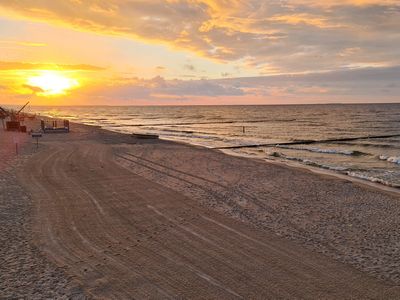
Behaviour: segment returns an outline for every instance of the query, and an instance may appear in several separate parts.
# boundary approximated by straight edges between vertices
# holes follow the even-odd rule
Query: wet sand
[[[77,283],[83,290],[80,295],[75,290],[75,296],[100,298],[129,299],[135,298],[144,299],[187,298],[196,299],[283,299],[294,298],[317,299],[396,299],[400,297],[398,219],[400,204],[398,196],[355,184],[345,180],[263,162],[229,156],[219,152],[166,141],[137,140],[129,136],[105,131],[94,127],[73,124],[71,134],[46,135],[42,138],[40,148],[36,150],[29,139],[24,149],[24,159],[12,172],[32,206],[27,213],[32,219],[26,229],[33,238],[24,238],[37,252],[35,257],[45,256],[43,263],[63,272],[66,287]],[[13,241],[14,232],[1,230],[5,240]],[[10,192],[4,201],[14,201],[14,194]],[[54,282],[40,287],[45,293]],[[19,255],[15,255],[12,260],[20,263]]]

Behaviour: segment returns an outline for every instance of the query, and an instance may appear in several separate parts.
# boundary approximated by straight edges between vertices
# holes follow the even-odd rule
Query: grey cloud
[[[33,95],[34,94],[40,93],[45,91],[42,88],[26,84],[25,84],[22,86],[32,91]]]
[[[160,92],[177,95],[190,96],[208,96],[212,97],[223,96],[241,96],[245,94],[243,90],[237,87],[227,84],[220,83],[209,80],[200,80],[196,81],[194,80],[192,81],[173,81],[165,88],[160,90]]]
[[[244,91],[240,88],[228,83],[217,82],[209,80],[166,80],[158,75],[157,77],[150,79],[140,79],[136,78],[125,80],[120,80],[118,84],[114,84],[111,86],[103,86],[94,91],[90,91],[90,94],[100,94],[106,97],[114,97],[114,99],[151,99],[157,97],[157,95],[166,95],[179,97],[202,96],[208,97],[229,96],[241,96],[245,95]]]
[[[359,82],[368,84],[370,81],[381,82],[388,82],[392,81],[396,82],[400,82],[400,66],[395,66],[391,67],[373,68],[351,69],[346,69],[328,72],[291,75],[264,76],[254,77],[249,77],[230,79],[221,79],[217,82],[223,82],[227,81],[234,82],[239,85],[255,83],[273,83],[275,84],[280,83],[284,84],[288,82],[314,82],[319,83],[324,82],[328,83],[349,82]]]
[[[103,90],[98,90],[93,94],[100,94],[109,98],[126,100],[139,99],[155,100],[164,97],[174,97],[174,99],[185,99],[189,103],[191,97],[239,97],[254,96],[272,100],[283,95],[288,99],[292,97],[315,97],[328,102],[334,100],[342,101],[347,100],[351,102],[360,99],[366,100],[393,101],[399,100],[400,90],[400,66],[383,68],[349,69],[320,73],[290,75],[266,76],[204,80],[166,80],[159,76],[152,79],[141,79],[135,78],[127,80],[121,80],[120,84],[109,87],[103,87]]]
[[[254,94],[263,95],[269,95],[273,91],[285,92],[286,96],[294,95],[298,96],[307,95],[327,95],[323,96],[328,99],[333,96],[356,96],[360,98],[366,98],[373,97],[382,101],[388,97],[399,100],[400,90],[400,65],[395,67],[377,68],[351,69],[320,73],[315,73],[295,75],[262,76],[256,77],[220,79],[215,82],[238,87],[245,91],[249,91]]]
[[[192,72],[196,71],[196,69],[194,65],[190,64],[186,64],[182,67],[185,69],[189,71],[193,71]]]

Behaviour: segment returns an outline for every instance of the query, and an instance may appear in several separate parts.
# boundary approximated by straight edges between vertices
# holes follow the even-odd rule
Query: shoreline
[[[159,140],[165,140],[171,142],[179,143],[199,147],[203,147],[207,149],[220,151],[228,155],[236,156],[264,161],[268,163],[278,163],[296,168],[298,168],[312,171],[317,173],[331,175],[340,178],[345,179],[362,184],[385,191],[396,193],[400,193],[400,187],[398,187],[394,184],[389,183],[379,179],[373,178],[371,179],[358,176],[354,176],[332,169],[328,169],[321,167],[301,163],[297,161],[285,159],[278,160],[265,157],[255,157],[251,155],[243,153],[244,154],[237,154],[229,149],[216,149],[206,146],[188,142],[165,138],[160,136]],[[113,130],[102,125],[88,124],[79,121],[73,118],[70,122],[81,125],[98,127],[112,132],[129,135],[133,133],[129,133],[118,130]],[[51,116],[42,115],[42,117],[49,118],[54,118]],[[368,104],[359,104],[362,105],[370,105]],[[389,105],[392,103],[387,103],[385,104]],[[334,103],[335,106],[338,103]]]
[[[397,196],[400,196],[400,188],[398,188],[360,178],[337,172],[328,169],[320,168],[309,165],[302,164],[298,162],[287,160],[289,161],[282,161],[274,160],[266,158],[260,158],[251,156],[241,155],[240,154],[236,155],[233,153],[226,153],[225,151],[217,149],[212,149],[205,147],[204,148],[211,150],[219,151],[227,155],[249,159],[255,160],[269,164],[274,164],[284,166],[298,170],[301,170],[306,172],[310,172],[324,176],[329,176],[350,181],[351,182],[356,183],[368,188],[372,188],[380,191],[385,192],[391,193]],[[186,143],[190,146],[192,144]]]
[[[71,134],[45,134],[35,158],[27,162],[17,174],[36,204],[36,236],[42,251],[75,277],[89,295],[101,297],[157,295],[204,296],[225,298],[234,295],[251,297],[253,291],[266,296],[278,292],[277,296],[305,297],[311,295],[324,295],[328,298],[342,297],[376,298],[382,294],[395,299],[399,292],[400,274],[397,274],[399,260],[393,246],[396,242],[395,228],[398,221],[393,217],[400,208],[398,197],[330,175],[317,174],[309,170],[266,161],[232,156],[217,150],[169,140],[137,140],[126,134],[111,131],[94,126],[71,122]],[[135,283],[150,277],[151,284],[142,288]],[[188,278],[192,289],[181,285],[182,277]],[[248,277],[232,281],[235,273]],[[169,269],[160,268],[162,260],[168,262]],[[386,216],[386,223],[376,223],[382,216]],[[126,278],[119,283],[111,278]],[[259,281],[267,278],[272,285]],[[124,265],[132,266],[129,272]],[[160,271],[165,276],[155,276]],[[293,286],[303,286],[302,291]],[[271,269],[271,259],[275,267]]]
[[[165,139],[160,138],[159,141],[178,145],[182,145],[194,149],[201,149],[207,151],[216,152],[228,157],[235,157],[245,161],[248,160],[260,163],[267,168],[274,165],[280,168],[286,168],[291,171],[296,172],[300,172],[306,174],[311,174],[315,175],[322,180],[344,180],[344,183],[349,183],[359,187],[363,190],[385,194],[390,196],[394,196],[399,201],[400,190],[380,183],[371,182],[363,179],[354,177],[344,174],[338,173],[332,170],[328,170],[306,165],[303,165],[299,163],[290,161],[287,162],[283,161],[276,161],[255,157],[243,155],[236,155],[231,153],[227,153],[223,150],[210,148],[200,145],[187,143],[187,142]],[[130,136],[130,134],[122,132],[103,129],[104,130],[124,135]],[[242,222],[244,220],[239,218]],[[325,251],[321,252],[325,254]],[[88,126],[92,125],[85,125]]]
[[[255,157],[250,155],[242,154],[244,155],[238,154],[234,152],[230,152],[224,151],[226,149],[218,149],[210,148],[206,146],[196,144],[192,144],[188,142],[166,139],[161,137],[158,139],[174,143],[203,148],[208,150],[217,151],[225,154],[226,155],[259,161],[269,164],[269,163],[281,165],[300,170],[308,171],[325,176],[331,176],[342,179],[349,180],[349,181],[363,185],[367,187],[377,189],[381,191],[393,193],[400,196],[400,188],[398,188],[388,185],[382,183],[369,181],[369,180],[356,177],[326,169],[316,167],[289,160],[285,161],[281,160],[281,161],[265,158]],[[128,133],[115,130],[106,129],[99,125],[87,124],[71,121],[73,123],[86,126],[90,126],[102,129],[108,131],[129,136],[133,133]]]

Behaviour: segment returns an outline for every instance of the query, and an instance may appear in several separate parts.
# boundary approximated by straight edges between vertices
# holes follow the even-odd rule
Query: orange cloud
[[[323,17],[317,17],[309,14],[304,13],[300,14],[280,15],[276,15],[268,19],[271,21],[275,22],[279,22],[292,25],[305,24],[322,28],[332,28],[340,26],[341,25],[330,23],[328,19]]]
[[[6,40],[2,40],[4,41],[0,41],[0,44],[10,44],[19,46],[36,47],[44,47],[48,45],[45,43],[36,42],[24,41],[18,41]]]
[[[329,0],[325,1],[305,0],[270,1],[248,0],[172,0],[165,1],[117,0],[102,1],[94,0],[42,0],[38,0],[0,1],[1,13],[16,18],[24,18],[101,34],[123,36],[151,43],[168,45],[173,49],[185,50],[219,62],[245,61],[250,58],[258,68],[266,64],[279,73],[290,73],[336,70],[356,63],[366,65],[370,62],[393,65],[400,64],[400,60],[397,50],[400,46],[400,38],[398,34],[400,3],[393,0]],[[359,49],[359,55],[346,55],[346,49]]]
[[[317,6],[331,7],[332,6],[343,6],[347,5],[352,6],[360,6],[383,5],[393,5],[397,6],[400,3],[396,0],[326,0],[322,1],[308,0],[290,0],[287,2],[295,6],[296,6],[300,4],[304,5]]]
[[[29,96],[52,97],[59,97],[68,95],[70,91],[85,86],[91,82],[96,81],[100,85],[99,78],[95,73],[105,69],[96,66],[81,64],[74,65],[58,64],[30,63],[22,62],[10,62],[0,61],[0,83],[2,90],[0,100],[6,101],[10,101],[19,97]],[[89,71],[92,76],[86,76]],[[42,103],[41,99],[38,103]]]
[[[19,62],[10,62],[0,61],[0,71],[21,70],[63,70],[68,71],[66,70],[85,71],[95,71],[103,70],[105,69],[97,66],[95,66],[82,64],[78,65],[74,65],[52,64],[43,64]]]

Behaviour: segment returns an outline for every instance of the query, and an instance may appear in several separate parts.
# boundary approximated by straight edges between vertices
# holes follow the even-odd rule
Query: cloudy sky
[[[0,104],[22,103],[29,99],[35,104],[71,105],[75,104],[86,105],[96,104],[119,105],[259,104],[353,102],[400,102],[400,1],[388,0],[246,0],[32,0],[0,0]]]

